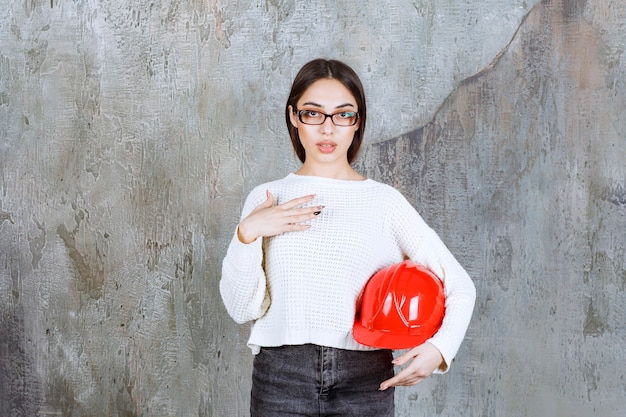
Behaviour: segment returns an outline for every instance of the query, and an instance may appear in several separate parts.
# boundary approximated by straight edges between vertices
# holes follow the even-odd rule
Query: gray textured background
[[[318,56],[343,59],[361,74],[370,102],[368,129],[358,168],[370,177],[395,185],[412,201],[472,275],[479,291],[475,313],[466,339],[449,374],[431,378],[416,387],[397,389],[398,416],[614,417],[626,415],[626,162],[626,3],[620,0],[517,0],[289,1],[145,0],[15,2],[0,0],[0,267],[0,416],[246,416],[252,355],[245,346],[249,328],[233,324],[222,307],[217,288],[222,259],[247,192],[259,182],[280,177],[297,167],[285,129],[282,110],[292,78],[303,63]]]

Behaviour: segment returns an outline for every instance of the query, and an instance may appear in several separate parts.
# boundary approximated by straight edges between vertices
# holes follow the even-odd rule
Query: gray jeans
[[[388,350],[366,351],[354,351],[311,345],[264,348],[254,358],[251,399],[251,417],[325,416],[394,417],[394,388],[379,392],[380,383],[393,376],[392,353]]]

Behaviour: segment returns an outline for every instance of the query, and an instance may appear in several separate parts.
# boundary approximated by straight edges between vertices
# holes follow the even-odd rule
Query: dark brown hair
[[[366,118],[366,101],[363,87],[359,78],[355,71],[344,63],[336,60],[316,59],[309,62],[302,67],[296,76],[293,82],[290,94],[285,107],[285,113],[287,126],[294,150],[300,161],[304,163],[306,157],[304,148],[301,144],[297,128],[292,125],[289,112],[289,105],[295,110],[298,101],[307,89],[315,82],[321,79],[334,79],[342,83],[351,93],[356,100],[359,116],[359,126],[354,135],[352,143],[348,150],[347,155],[348,162],[351,164],[356,157],[360,148],[365,128]]]

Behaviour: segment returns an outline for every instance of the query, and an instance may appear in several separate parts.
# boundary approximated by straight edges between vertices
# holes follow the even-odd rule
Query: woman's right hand
[[[265,236],[273,236],[288,232],[292,232],[305,230],[311,227],[311,224],[304,223],[318,216],[324,207],[320,206],[308,207],[304,208],[300,206],[313,200],[316,195],[310,195],[294,199],[282,204],[274,205],[274,197],[268,190],[266,193],[267,197],[266,201],[258,206],[246,217],[240,222],[237,231],[239,240],[245,244],[253,243],[257,238]]]

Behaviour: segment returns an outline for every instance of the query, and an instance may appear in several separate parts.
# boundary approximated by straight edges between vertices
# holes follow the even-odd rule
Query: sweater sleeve
[[[445,313],[442,325],[436,334],[427,341],[438,348],[444,359],[444,363],[437,372],[446,373],[465,336],[473,310],[476,296],[475,286],[467,273],[433,229],[428,226],[419,214],[399,192],[396,199],[392,198],[391,216],[392,220],[392,231],[399,246],[407,257],[431,270],[441,279],[444,285],[445,301]]]
[[[263,260],[262,237],[249,244],[243,244],[238,237],[236,228],[222,265],[222,274],[220,282],[220,291],[223,302],[230,316],[239,324],[260,318],[264,315],[270,304],[270,300],[265,272],[263,266]],[[250,195],[245,203],[241,218],[245,218],[262,200],[255,189]]]

